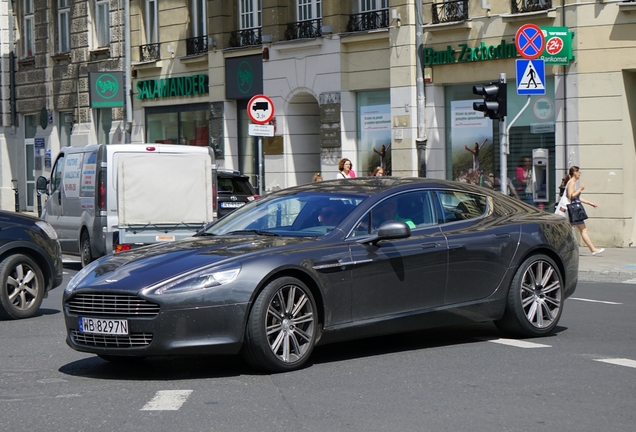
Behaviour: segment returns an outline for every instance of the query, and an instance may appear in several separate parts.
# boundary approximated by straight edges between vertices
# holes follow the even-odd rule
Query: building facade
[[[502,179],[515,196],[549,212],[558,198],[558,187],[569,165],[581,166],[586,198],[599,204],[587,222],[595,245],[628,247],[636,240],[636,106],[636,1],[523,0],[438,1],[389,0],[133,0],[125,7],[116,1],[24,0],[1,3],[0,14],[8,22],[2,33],[2,111],[0,201],[3,209],[14,209],[12,179],[17,178],[21,210],[33,210],[37,204],[32,182],[41,173],[45,173],[60,146],[123,142],[173,143],[213,146],[218,166],[242,170],[263,192],[309,182],[316,171],[326,179],[335,178],[339,159],[350,158],[358,175],[366,175],[381,164],[394,176],[422,176],[460,180],[498,189]],[[124,106],[97,106],[90,89],[96,73],[123,72],[119,86],[131,89]],[[483,100],[472,89],[506,78],[507,114],[504,122],[484,116],[472,106]],[[263,93],[274,101],[274,137],[250,136],[250,98]],[[520,54],[518,31],[539,28],[543,36],[542,54],[528,63]],[[64,44],[64,23],[69,23],[68,46]],[[544,59],[544,68],[535,71],[537,60]]]

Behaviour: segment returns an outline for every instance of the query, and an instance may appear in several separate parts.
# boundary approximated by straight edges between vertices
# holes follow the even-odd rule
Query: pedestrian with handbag
[[[580,168],[576,166],[572,166],[569,170],[568,174],[563,181],[565,184],[565,190],[556,208],[555,213],[569,218],[571,224],[579,229],[582,239],[594,256],[604,252],[604,248],[599,249],[594,246],[589,237],[588,231],[585,222],[588,217],[583,206],[584,203],[597,209],[598,205],[580,197],[585,187],[584,183],[577,189],[575,184],[579,181],[581,174]]]

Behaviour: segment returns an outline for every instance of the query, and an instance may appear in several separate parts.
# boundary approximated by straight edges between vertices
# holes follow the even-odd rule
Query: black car
[[[0,211],[0,281],[1,285],[0,298],[0,318],[9,319],[15,319],[31,317],[37,313],[44,298],[50,290],[62,284],[63,273],[62,254],[55,230],[50,224],[34,217],[22,214]]]
[[[68,343],[74,350],[93,353],[109,360],[168,354],[242,354],[254,367],[268,371],[285,371],[301,367],[308,359],[316,344],[460,323],[494,321],[503,334],[534,338],[553,332],[560,318],[565,299],[576,290],[578,267],[578,248],[568,221],[482,187],[441,180],[414,178],[370,177],[320,182],[277,191],[248,204],[189,239],[101,258],[78,273],[67,286],[63,299]]]
[[[259,197],[250,182],[248,176],[242,175],[239,171],[218,169],[217,172],[217,195],[216,200],[217,206],[216,210],[219,219],[249,202],[253,201]]]

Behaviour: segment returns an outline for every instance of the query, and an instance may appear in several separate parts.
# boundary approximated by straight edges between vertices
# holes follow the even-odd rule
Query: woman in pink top
[[[355,172],[352,169],[352,164],[350,160],[346,158],[344,158],[339,161],[338,167],[339,171],[337,178],[355,178],[356,176]]]

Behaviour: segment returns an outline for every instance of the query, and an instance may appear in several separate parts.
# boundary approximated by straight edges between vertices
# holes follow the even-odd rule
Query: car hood
[[[101,290],[122,290],[134,292],[199,268],[217,263],[220,265],[243,261],[257,254],[265,254],[276,253],[293,245],[314,243],[316,238],[255,236],[221,236],[219,237],[195,237],[175,242],[145,247],[108,256],[99,260],[78,283],[74,290],[86,288]]]

